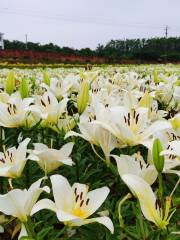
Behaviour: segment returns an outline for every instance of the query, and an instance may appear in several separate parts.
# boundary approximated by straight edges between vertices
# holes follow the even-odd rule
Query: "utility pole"
[[[168,51],[167,40],[165,42],[165,63],[167,63],[167,57]],[[166,25],[165,30],[165,38],[167,39],[168,37],[168,32],[169,28],[168,25]]]
[[[168,35],[168,31],[169,29],[168,25],[166,25],[165,30],[165,36],[167,39]]]
[[[4,50],[4,44],[3,35],[5,34],[0,32],[0,51],[1,49]]]
[[[25,45],[26,51],[28,49],[27,42],[28,36],[29,35],[25,34]]]

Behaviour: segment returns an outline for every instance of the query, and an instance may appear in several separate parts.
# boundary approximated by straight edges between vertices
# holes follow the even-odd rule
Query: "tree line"
[[[78,55],[88,57],[98,56],[108,58],[110,62],[117,62],[123,59],[151,61],[180,61],[180,37],[170,37],[168,38],[162,38],[140,39],[113,40],[110,40],[107,44],[103,45],[99,44],[95,50],[88,48],[76,49],[68,47],[61,47],[52,43],[42,45],[42,44],[38,43],[28,42],[27,45],[23,42],[15,40],[14,41],[4,40],[5,49],[16,50],[26,50],[26,49],[34,51],[49,52],[61,53],[64,55]]]

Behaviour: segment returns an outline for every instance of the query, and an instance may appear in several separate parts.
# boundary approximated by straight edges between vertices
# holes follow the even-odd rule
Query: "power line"
[[[128,24],[118,23],[118,20],[115,21],[117,22],[113,22],[112,19],[99,19],[92,17],[94,18],[75,16],[71,16],[59,15],[53,14],[53,16],[36,14],[29,12],[27,12],[27,13],[23,11],[23,12],[17,10],[11,11],[10,11],[7,9],[2,9],[0,11],[2,14],[6,14],[21,15],[21,16],[37,18],[48,20],[62,21],[69,22],[78,22],[84,24],[88,23],[93,24],[102,25],[109,26],[107,25],[114,26],[119,26],[129,28],[139,28],[160,29],[163,27],[160,25],[154,25],[156,24],[147,25],[135,23],[136,24]]]

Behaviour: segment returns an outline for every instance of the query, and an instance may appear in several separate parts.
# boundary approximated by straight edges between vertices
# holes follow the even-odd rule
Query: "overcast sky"
[[[96,48],[98,43],[104,44],[113,39],[136,38],[144,38],[158,36],[164,36],[164,29],[166,25],[170,26],[168,32],[169,36],[180,36],[180,0],[0,0],[0,32],[5,33],[5,38],[10,40],[14,39],[18,40],[25,41],[25,34],[28,34],[28,40],[34,42],[47,43],[52,42],[58,45],[79,48],[85,47]]]

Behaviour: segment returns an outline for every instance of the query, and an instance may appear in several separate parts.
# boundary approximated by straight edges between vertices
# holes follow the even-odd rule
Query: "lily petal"
[[[83,221],[83,224],[87,224],[95,222],[97,222],[104,225],[105,226],[109,229],[112,234],[114,233],[114,227],[112,222],[110,218],[105,216],[101,217],[99,217],[95,218],[87,219]]]
[[[101,187],[103,188],[96,189],[92,191],[88,192],[87,196],[87,200],[89,198],[90,200],[88,206],[89,212],[88,210],[88,215],[87,217],[91,215],[100,207],[107,197],[110,191],[108,187]]]
[[[39,211],[44,209],[48,209],[52,211],[56,212],[57,209],[55,203],[51,200],[47,199],[43,199],[39,201],[33,206],[33,207],[30,215],[32,216],[34,214]]]
[[[58,209],[65,209],[66,207],[67,211],[69,209],[71,210],[73,206],[75,200],[74,199],[74,194],[72,189],[69,183],[66,178],[60,175],[54,175],[50,177],[52,185],[53,193],[56,205],[57,205]]]
[[[146,181],[139,177],[135,175],[130,174],[126,174],[122,176],[122,178],[125,183],[130,189],[133,193],[138,199],[140,203],[142,211],[144,215],[148,220],[154,222],[157,226],[161,221],[161,219],[159,213],[159,209],[157,208],[158,209],[155,208],[156,204],[156,197],[152,190],[150,186]]]

